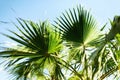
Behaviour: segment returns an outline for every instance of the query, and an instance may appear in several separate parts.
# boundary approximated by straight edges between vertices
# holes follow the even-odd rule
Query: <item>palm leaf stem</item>
[[[112,68],[102,75],[98,80],[102,80],[111,74],[115,71],[118,70],[118,67],[114,67]]]

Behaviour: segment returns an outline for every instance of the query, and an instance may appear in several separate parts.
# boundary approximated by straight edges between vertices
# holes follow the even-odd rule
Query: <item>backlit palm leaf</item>
[[[20,33],[17,33],[13,31],[9,31],[12,33],[17,37],[13,37],[9,35],[5,34],[2,34],[17,42],[18,44],[18,46],[13,46],[9,48],[7,48],[3,51],[0,52],[0,56],[4,58],[8,58],[8,62],[6,66],[7,69],[11,70],[11,73],[14,73],[16,77],[15,77],[16,79],[25,80],[29,77],[32,77],[30,76],[31,74],[33,78],[36,74],[40,76],[45,76],[44,71],[46,69],[48,70],[47,74],[50,76],[49,72],[54,71],[56,70],[52,69],[51,71],[51,67],[55,65],[57,67],[61,67],[57,65],[56,60],[58,60],[54,57],[50,55],[53,55],[58,56],[62,48],[62,41],[60,35],[56,32],[55,31],[51,26],[51,25],[46,22],[41,22],[38,24],[31,21],[19,20],[18,18],[18,21],[21,27],[22,27],[20,30],[20,27],[16,25],[16,26]],[[61,74],[56,74],[57,79],[58,79],[57,75],[58,76],[62,74],[62,71]],[[61,71],[61,68],[59,68],[58,71]],[[59,77],[60,79],[63,77]]]
[[[107,49],[107,53],[106,56],[103,56],[105,60],[103,63],[105,64],[102,64],[106,66],[103,66],[103,72],[100,78],[102,80],[107,77],[108,77],[114,73],[116,75],[114,76],[113,74],[114,78],[119,77],[120,65],[120,57],[119,44],[118,45],[119,41],[119,40],[114,39],[115,41],[107,44],[108,45]]]

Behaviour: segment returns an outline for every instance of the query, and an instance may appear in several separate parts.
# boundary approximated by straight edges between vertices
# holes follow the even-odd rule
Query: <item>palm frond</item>
[[[40,78],[40,76],[38,71],[40,71],[41,76],[45,76],[43,71],[46,69],[49,70],[50,66],[56,65],[58,64],[53,64],[56,60],[57,59],[50,55],[52,54],[57,56],[60,52],[62,48],[62,41],[61,37],[58,32],[56,32],[48,22],[45,22],[35,23],[32,21],[28,21],[17,19],[17,20],[20,25],[15,25],[19,31],[20,33],[15,32],[11,30],[8,30],[16,36],[16,37],[11,36],[6,34],[2,34],[5,36],[17,42],[18,45],[17,46],[13,46],[9,48],[5,48],[4,50],[0,52],[0,57],[7,58],[8,60],[7,59],[6,69],[10,70],[16,77],[14,77],[18,80],[21,79],[26,80],[24,79],[28,80],[26,79],[31,75],[35,75],[37,71]],[[59,71],[58,75],[59,77],[59,72],[60,73],[61,77],[62,72],[60,72]],[[62,68],[58,69],[61,70],[61,69]],[[48,66],[49,63],[49,68]]]
[[[56,26],[60,28],[58,29],[62,32],[63,38],[64,39],[68,41],[77,42],[80,44],[83,43],[81,44],[86,44],[93,40],[97,37],[98,37],[99,33],[99,32],[96,27],[96,23],[92,16],[91,17],[90,13],[85,10],[80,6],[78,6],[77,9],[73,8],[73,10],[65,11],[67,12],[62,14],[64,15],[60,16],[61,17],[56,19],[59,20],[54,22],[58,25]]]

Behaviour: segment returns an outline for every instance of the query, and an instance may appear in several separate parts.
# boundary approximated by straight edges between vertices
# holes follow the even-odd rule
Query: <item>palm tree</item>
[[[96,21],[95,20],[89,12],[82,7],[81,6],[77,6],[77,8],[70,9],[64,13],[55,21],[54,25],[52,25],[48,22],[46,21],[38,23],[36,23],[32,21],[28,21],[21,19],[17,19],[17,20],[20,25],[15,25],[17,29],[18,29],[20,33],[17,33],[13,31],[9,30],[12,34],[13,33],[16,37],[5,34],[2,34],[13,40],[17,42],[17,46],[7,47],[3,49],[0,53],[0,57],[7,59],[6,64],[5,66],[8,71],[13,74],[13,79],[18,80],[97,80],[95,79],[101,80],[110,76],[110,75],[114,75],[116,79],[120,77],[119,73],[120,65],[119,61],[120,57],[119,50],[120,37],[119,32],[120,32],[119,25],[119,21],[120,17],[116,16],[114,20],[110,21],[112,27],[108,33],[103,34],[102,31],[105,26],[100,30],[97,27]]]

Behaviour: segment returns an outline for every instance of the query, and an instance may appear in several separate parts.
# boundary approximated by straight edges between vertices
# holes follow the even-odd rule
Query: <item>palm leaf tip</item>
[[[111,26],[112,26],[109,32],[106,37],[106,40],[109,41],[114,39],[117,33],[118,35],[120,32],[120,16],[115,16],[113,21],[110,20]]]
[[[91,14],[82,8],[84,7],[78,6],[77,9],[73,8],[72,11],[70,8],[68,12],[67,10],[66,13],[63,13],[62,17],[56,19],[59,21],[56,21],[56,23],[59,27],[59,30],[64,34],[62,34],[64,39],[68,41],[78,42],[81,43],[85,43],[90,42],[88,41],[94,39],[99,32],[100,31],[97,31],[95,19],[94,21],[93,17],[90,15]]]

